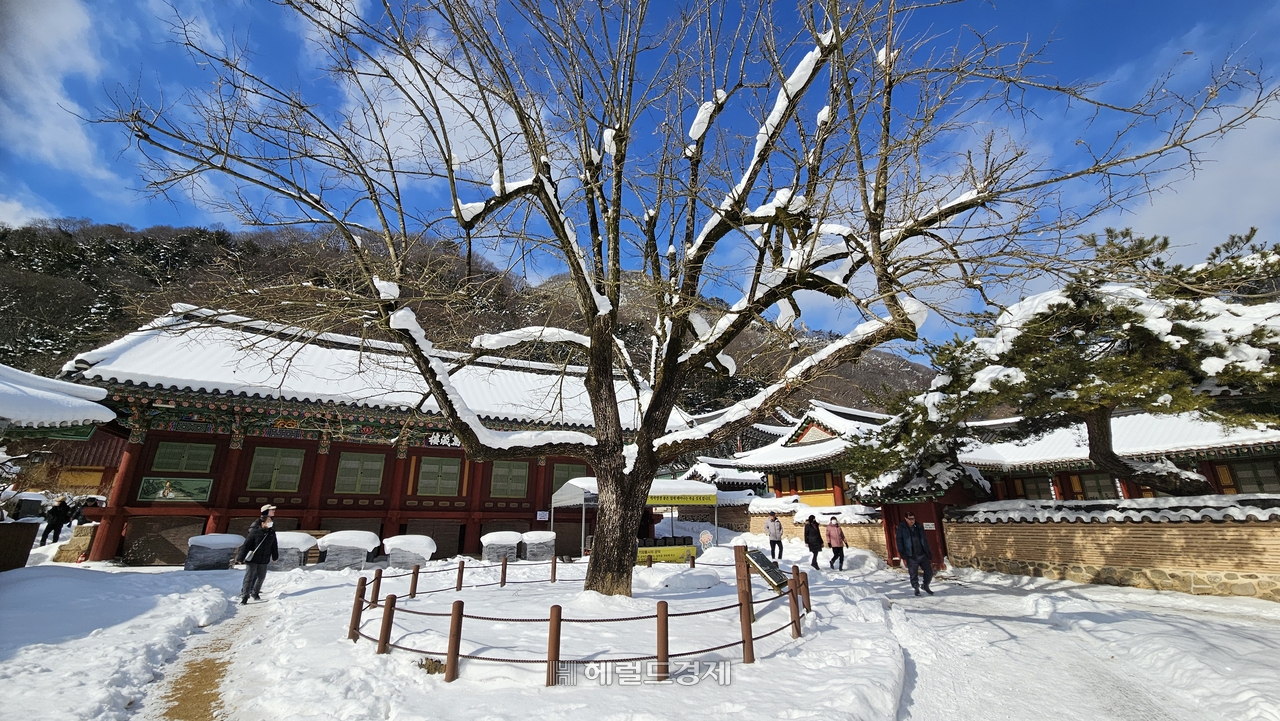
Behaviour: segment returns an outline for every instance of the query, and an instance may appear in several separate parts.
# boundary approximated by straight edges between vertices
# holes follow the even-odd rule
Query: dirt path
[[[229,717],[220,692],[232,657],[233,646],[261,612],[256,605],[240,608],[236,616],[215,626],[206,635],[194,637],[182,652],[158,691],[150,713],[145,714],[146,721],[223,721]]]

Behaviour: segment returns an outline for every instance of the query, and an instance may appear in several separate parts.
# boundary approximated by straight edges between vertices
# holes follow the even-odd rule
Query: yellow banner
[[[654,562],[687,562],[690,556],[695,554],[695,546],[667,546],[663,547],[644,547],[638,548],[637,559],[637,564],[647,564],[647,557],[651,556]]]
[[[692,494],[690,495],[649,495],[647,499],[647,505],[652,506],[704,505],[716,505],[717,499],[715,494]]]

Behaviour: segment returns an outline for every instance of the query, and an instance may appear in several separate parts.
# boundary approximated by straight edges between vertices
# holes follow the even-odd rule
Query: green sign
[[[142,481],[138,497],[138,501],[171,502],[203,502],[209,499],[213,479],[168,478],[164,477],[144,477]]]

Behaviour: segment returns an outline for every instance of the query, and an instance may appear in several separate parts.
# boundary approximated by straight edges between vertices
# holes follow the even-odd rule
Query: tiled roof
[[[105,391],[30,374],[4,365],[0,365],[0,419],[15,427],[31,428],[76,426],[113,421],[116,415],[112,410],[95,402],[105,397]]]
[[[174,312],[104,347],[79,355],[63,372],[78,372],[85,381],[129,384],[198,392],[384,408],[420,408],[426,412],[440,412],[427,386],[408,356],[397,345],[335,334],[282,333],[261,323],[231,322],[191,313],[189,306],[176,306]],[[450,379],[478,415],[487,419],[565,426],[593,426],[592,409],[581,369],[484,356],[455,372]],[[641,413],[634,389],[619,378],[614,381],[624,428],[634,429]],[[463,357],[443,351],[440,355],[451,362]],[[673,423],[678,424],[679,413],[673,413]]]

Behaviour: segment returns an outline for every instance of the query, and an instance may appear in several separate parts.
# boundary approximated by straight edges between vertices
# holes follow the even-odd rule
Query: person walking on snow
[[[251,595],[254,600],[261,600],[260,593],[269,563],[278,559],[278,546],[273,518],[276,507],[268,504],[261,507],[261,517],[251,524],[244,544],[241,548],[237,558],[237,563],[245,563],[246,571],[241,590],[241,605],[247,604]]]
[[[899,556],[907,566],[911,583],[916,596],[920,595],[921,584],[917,581],[919,573],[923,571],[923,590],[930,596],[934,595],[929,587],[933,574],[930,548],[923,529],[917,522],[913,513],[908,512],[898,526],[896,533],[896,543]]]
[[[828,545],[831,547],[833,554],[831,561],[831,568],[835,569],[838,563],[840,571],[843,571],[844,551],[844,547],[847,543],[842,529],[838,524],[835,518],[831,518],[826,528],[826,537]]]
[[[62,496],[45,514],[46,526],[43,532],[40,545],[45,545],[50,534],[52,533],[54,543],[59,543],[62,527],[70,522],[73,514],[72,508],[67,504],[66,496]]]
[[[804,539],[806,544],[811,552],[812,557],[811,562],[813,568],[818,569],[818,556],[823,547],[823,536],[822,531],[814,515],[810,515],[805,525],[804,532]]]
[[[765,529],[770,545],[770,558],[773,559],[776,550],[776,558],[781,560],[783,548],[782,540],[783,536],[783,527],[775,512],[770,512],[768,520],[765,523]]]

